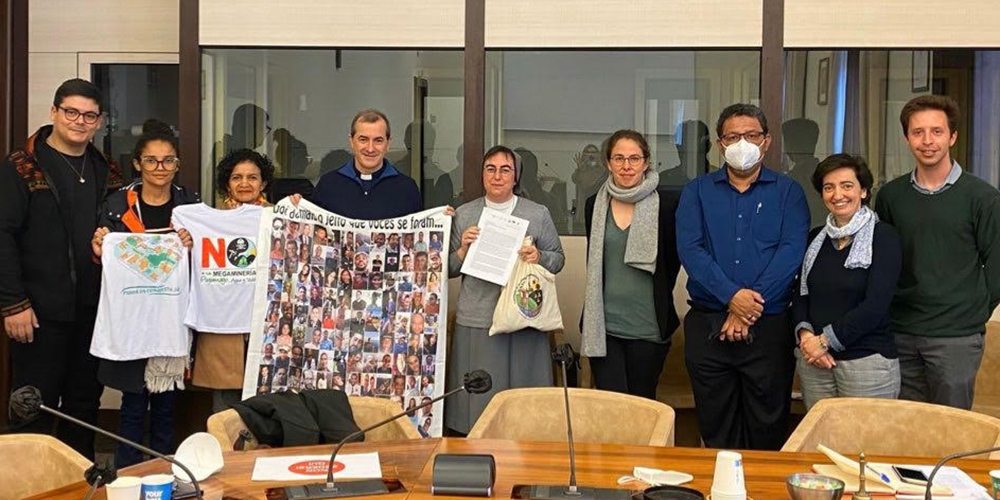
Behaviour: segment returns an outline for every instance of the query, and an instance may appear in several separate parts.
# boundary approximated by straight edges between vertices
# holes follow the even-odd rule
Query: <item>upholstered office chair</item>
[[[780,451],[801,452],[815,451],[818,444],[822,444],[840,453],[853,456],[863,451],[867,454],[938,457],[957,452],[1000,446],[1000,419],[969,411],[938,405],[910,401],[866,398],[831,398],[821,400],[812,408],[784,445]],[[992,453],[989,458],[1000,459],[1000,453]]]
[[[975,390],[975,396],[972,411],[1000,418],[1000,342],[990,340],[984,343],[982,360],[976,377]],[[1000,334],[1000,322],[990,321],[986,323],[986,333],[987,339],[996,339]]]
[[[48,435],[30,434],[0,435],[0,493],[0,500],[11,500],[23,498],[84,480],[84,473],[92,465],[90,461],[62,442]]]
[[[625,394],[590,389],[570,388],[569,393],[575,442],[661,446],[673,446],[675,413],[672,408],[660,402]],[[566,441],[566,410],[562,388],[524,388],[502,391],[494,396],[469,433],[467,438],[479,438],[542,441]]]
[[[244,449],[254,449],[257,444],[236,410],[230,409],[211,415],[207,421],[207,431],[219,441],[223,450],[233,450],[235,444],[238,440],[242,431],[246,431],[250,438],[246,440]],[[348,398],[356,424],[361,428],[365,428],[400,412],[401,408],[396,404],[386,399],[371,397],[352,396]],[[404,417],[391,423],[367,433],[365,437],[365,442],[413,439],[422,438],[408,418]]]

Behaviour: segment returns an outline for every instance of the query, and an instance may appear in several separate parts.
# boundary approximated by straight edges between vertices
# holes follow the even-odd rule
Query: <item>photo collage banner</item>
[[[372,396],[391,400],[405,410],[444,393],[447,310],[447,261],[451,222],[442,207],[392,219],[365,221],[344,218],[303,200],[296,207],[287,198],[262,214],[257,242],[268,249],[256,262],[256,291],[242,398],[275,392],[333,388],[354,396]],[[440,436],[443,425],[443,406],[441,402],[408,416],[423,436]]]

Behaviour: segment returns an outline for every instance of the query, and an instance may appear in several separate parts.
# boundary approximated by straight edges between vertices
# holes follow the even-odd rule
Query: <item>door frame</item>
[[[179,64],[179,57],[177,53],[146,53],[124,52],[79,52],[77,55],[77,77],[92,81],[92,65],[97,64]]]

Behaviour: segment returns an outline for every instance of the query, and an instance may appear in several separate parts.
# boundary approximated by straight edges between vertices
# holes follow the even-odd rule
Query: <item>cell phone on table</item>
[[[900,478],[903,482],[916,485],[925,486],[928,480],[927,476],[920,470],[906,467],[892,466],[894,471]]]

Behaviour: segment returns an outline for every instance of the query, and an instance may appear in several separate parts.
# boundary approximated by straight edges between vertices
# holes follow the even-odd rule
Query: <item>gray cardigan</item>
[[[531,236],[540,253],[539,264],[554,274],[559,272],[564,266],[565,258],[557,230],[546,207],[519,196],[511,216],[529,220],[527,235]],[[501,286],[463,274],[456,310],[456,322],[467,327],[488,329],[492,324],[493,315],[501,290]],[[463,263],[456,253],[461,247],[461,235],[468,228],[477,225],[485,205],[485,198],[481,197],[459,206],[453,219],[448,267],[450,278],[461,276],[460,270]]]

